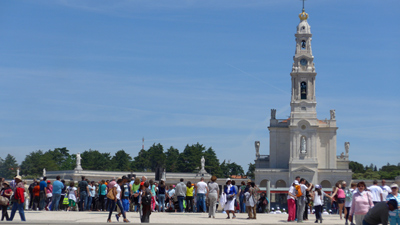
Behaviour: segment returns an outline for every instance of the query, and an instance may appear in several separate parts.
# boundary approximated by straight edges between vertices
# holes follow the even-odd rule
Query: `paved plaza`
[[[151,213],[150,220],[150,224],[203,224],[201,225],[210,224],[298,224],[295,222],[286,222],[288,214],[257,214],[257,220],[247,220],[247,214],[237,214],[237,219],[226,219],[226,214],[216,213],[216,219],[208,218],[208,214],[204,213],[156,213]],[[2,222],[8,224],[55,224],[59,225],[66,224],[105,224],[108,216],[108,212],[74,212],[76,211],[67,212],[27,211],[25,214],[27,221],[21,223],[18,211],[15,216],[14,221],[10,222]],[[339,215],[323,215],[323,224],[336,224],[343,225],[345,220],[340,220]],[[126,215],[131,222],[131,223],[136,224],[140,223],[139,214],[137,213],[131,212]],[[304,221],[303,224],[314,224],[315,219],[315,215],[311,214],[308,221]],[[112,223],[118,223],[115,217],[115,213],[112,214]],[[121,218],[119,223],[123,223]]]

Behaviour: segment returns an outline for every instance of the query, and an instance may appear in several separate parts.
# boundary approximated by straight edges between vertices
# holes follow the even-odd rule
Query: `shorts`
[[[76,204],[74,200],[70,199],[69,200],[69,206],[75,207]]]
[[[345,203],[345,198],[338,198],[337,201],[338,204],[341,204]]]

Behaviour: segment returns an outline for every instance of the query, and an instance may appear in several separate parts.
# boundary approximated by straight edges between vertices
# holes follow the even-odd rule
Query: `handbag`
[[[46,196],[47,198],[51,198],[52,197],[52,193],[47,193]]]
[[[232,201],[233,200],[233,196],[231,195],[227,195],[227,201]]]
[[[115,195],[114,191],[115,193],[115,188],[113,188],[109,190],[107,194],[107,198],[111,200],[115,200]]]
[[[7,206],[9,203],[9,199],[3,196],[0,196],[0,205],[5,206]]]

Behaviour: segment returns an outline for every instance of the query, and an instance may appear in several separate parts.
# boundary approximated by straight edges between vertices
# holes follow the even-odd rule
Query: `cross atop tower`
[[[303,3],[303,11],[305,11],[304,4],[306,0],[301,0]]]

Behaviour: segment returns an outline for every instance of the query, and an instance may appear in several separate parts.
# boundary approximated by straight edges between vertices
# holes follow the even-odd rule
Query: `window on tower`
[[[301,82],[301,99],[307,99],[307,86],[306,82]]]
[[[306,41],[304,40],[302,40],[301,47],[303,49],[307,48],[306,47]]]

